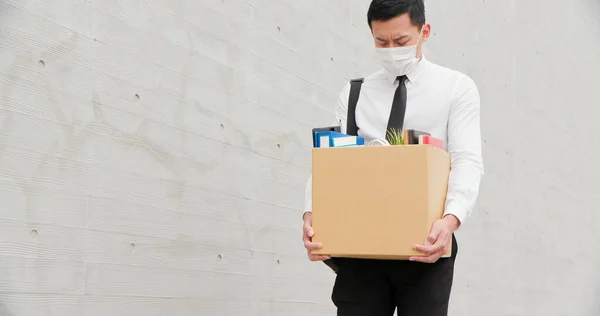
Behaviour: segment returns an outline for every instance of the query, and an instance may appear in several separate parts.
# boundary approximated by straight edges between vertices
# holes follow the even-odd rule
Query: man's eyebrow
[[[376,40],[381,41],[386,41],[386,39],[380,37],[376,37]]]
[[[408,35],[404,35],[396,38],[394,38],[394,41],[399,41],[404,39],[410,36]]]

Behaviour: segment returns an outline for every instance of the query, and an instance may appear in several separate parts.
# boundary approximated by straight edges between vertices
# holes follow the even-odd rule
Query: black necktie
[[[387,128],[386,133],[386,137],[389,142],[389,136],[388,132],[392,132],[392,128],[396,132],[402,131],[403,127],[404,120],[406,108],[407,96],[405,81],[407,78],[404,74],[404,76],[397,76],[398,86],[395,92]]]

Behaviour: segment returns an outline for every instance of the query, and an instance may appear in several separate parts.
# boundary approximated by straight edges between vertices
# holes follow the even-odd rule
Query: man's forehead
[[[409,31],[405,31],[393,30],[385,32],[386,31],[380,31],[378,32],[374,30],[373,35],[378,39],[391,39],[396,40],[409,37],[411,36],[411,32]]]
[[[372,24],[372,32],[375,37],[398,38],[405,36],[410,36],[416,31],[418,31],[418,28],[410,23],[410,20],[406,21],[402,21],[404,19],[396,18],[391,20],[383,22],[378,22],[374,21]]]

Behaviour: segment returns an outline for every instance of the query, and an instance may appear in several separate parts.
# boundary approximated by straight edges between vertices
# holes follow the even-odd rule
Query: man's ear
[[[418,44],[416,57],[420,59],[422,58],[423,54],[423,45],[428,39],[431,32],[431,28],[429,24],[424,24],[421,30],[421,39],[419,44]]]
[[[422,41],[423,43],[427,41],[431,33],[431,28],[430,24],[424,24],[422,30]]]

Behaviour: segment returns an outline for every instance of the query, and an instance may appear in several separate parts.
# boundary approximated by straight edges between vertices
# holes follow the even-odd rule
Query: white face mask
[[[406,75],[412,71],[419,61],[417,57],[417,46],[421,38],[421,34],[420,34],[416,44],[411,46],[388,48],[377,48],[376,50],[379,56],[382,67],[387,70],[395,76],[401,76]]]

